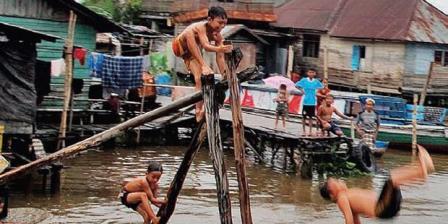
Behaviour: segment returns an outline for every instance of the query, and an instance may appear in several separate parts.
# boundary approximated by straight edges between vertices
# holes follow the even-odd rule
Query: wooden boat
[[[406,109],[406,102],[399,98],[365,94],[336,91],[331,91],[335,98],[334,106],[346,114],[355,115],[362,109],[362,99],[369,97],[381,98],[385,103],[374,109],[381,112],[381,125],[377,140],[389,142],[389,147],[399,149],[410,150],[412,139],[412,124]],[[425,147],[430,153],[448,153],[448,128],[445,123],[445,119],[447,115],[447,109],[443,108],[430,108],[442,111],[439,116],[438,122],[425,121],[424,119],[419,119],[417,129],[417,142]],[[256,109],[265,112],[275,113],[276,103],[272,100],[277,96],[276,89],[268,86],[242,83],[242,98],[241,103],[243,108]],[[297,91],[291,91],[290,98],[289,114],[290,118],[297,117],[301,117],[301,93]],[[337,119],[337,121],[344,133],[348,136],[350,135],[351,125],[350,121]],[[397,99],[399,102],[398,109],[394,110],[385,107],[388,101],[392,106],[397,106]],[[358,110],[353,109],[355,104],[358,104]]]

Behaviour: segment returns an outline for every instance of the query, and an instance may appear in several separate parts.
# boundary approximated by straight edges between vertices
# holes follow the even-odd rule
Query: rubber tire
[[[353,160],[356,164],[358,169],[359,169],[364,172],[374,172],[376,169],[376,164],[374,156],[371,151],[370,147],[364,143],[360,143],[353,149],[352,154],[352,158]]]

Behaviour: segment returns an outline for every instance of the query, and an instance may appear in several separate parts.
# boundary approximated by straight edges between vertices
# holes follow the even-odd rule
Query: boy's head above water
[[[146,177],[149,182],[154,183],[158,182],[163,172],[163,168],[161,164],[157,162],[149,162],[149,164],[147,170]]]
[[[320,193],[323,198],[327,200],[335,201],[336,197],[335,199],[336,196],[339,192],[347,189],[347,187],[344,181],[333,178],[331,178],[331,177],[327,179],[327,181],[320,185]]]

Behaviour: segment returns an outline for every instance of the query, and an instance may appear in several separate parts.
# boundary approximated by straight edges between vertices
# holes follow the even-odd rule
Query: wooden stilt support
[[[146,87],[147,88],[145,85],[143,85],[142,90],[142,95],[140,109],[140,114],[142,114],[144,110],[145,100]],[[136,143],[139,144],[140,144],[140,138],[141,134],[140,125],[137,130],[137,134]],[[148,54],[149,54],[150,56],[152,47],[153,41],[154,40],[150,40],[150,42]],[[144,52],[144,49],[141,47],[140,51],[140,55],[143,56]],[[142,36],[140,42],[141,45],[142,46],[144,42],[144,38]]]
[[[238,182],[239,192],[239,197],[241,218],[243,224],[251,224],[252,220],[250,207],[250,203],[248,181],[246,176],[245,157],[245,150],[244,129],[240,101],[239,89],[238,80],[236,74],[236,70],[241,59],[242,59],[242,55],[241,51],[234,51],[230,54],[226,54],[226,59],[229,72],[227,76],[229,81],[229,88],[230,92],[232,113],[233,129],[234,152],[235,158]]]
[[[178,195],[179,195],[183,185],[185,179],[190,167],[206,136],[207,132],[205,126],[205,122],[203,119],[198,125],[198,127],[188,148],[184,155],[183,159],[167,193],[167,204],[161,207],[157,215],[160,217],[160,224],[166,224],[169,220],[174,211],[176,204]]]
[[[428,88],[431,82],[432,76],[434,65],[436,63],[432,62],[431,62],[428,74],[425,82],[421,93],[419,105],[423,106],[426,99],[427,91]]]
[[[416,94],[414,94],[413,99],[414,106],[413,110],[412,123],[413,128],[412,131],[412,151],[413,155],[416,155],[417,145],[417,119],[416,121],[417,113],[417,109],[418,95]]]
[[[9,171],[0,175],[0,186],[11,180],[27,174],[36,169],[41,167],[77,154],[90,148],[98,146],[111,139],[122,134],[126,131],[161,117],[202,100],[202,92],[197,92],[181,98],[175,101],[170,104],[156,109],[139,116],[135,117],[109,129],[93,136],[47,156],[33,161],[17,168]],[[250,68],[238,74],[241,81],[246,81],[255,78],[257,74],[256,68]],[[227,82],[221,82],[220,85],[225,87],[227,86]]]
[[[69,21],[68,32],[64,47],[66,52],[64,52],[66,68],[65,70],[64,91],[64,102],[63,111],[61,116],[61,120],[58,140],[57,149],[65,148],[65,143],[67,124],[67,115],[71,97],[72,89],[73,66],[72,61],[73,63],[73,52],[74,38],[75,26],[77,17],[72,10],[70,12],[70,16]]]
[[[215,90],[214,75],[202,76],[202,88],[206,118],[207,136],[214,169],[217,188],[218,203],[221,222],[223,224],[232,224],[231,205],[229,191],[229,187],[223,153],[219,122],[219,110],[218,105],[215,99]]]

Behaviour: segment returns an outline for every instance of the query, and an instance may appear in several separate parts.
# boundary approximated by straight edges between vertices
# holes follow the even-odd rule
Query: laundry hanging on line
[[[64,59],[61,58],[61,59],[52,60],[51,63],[51,76],[54,77],[58,77],[65,74],[65,69],[66,65]]]
[[[104,55],[104,59],[100,76],[102,80],[103,87],[108,88],[128,89],[140,87],[142,86],[143,56],[132,57],[114,56]]]
[[[102,71],[102,69],[104,58],[104,54],[93,52],[91,53],[89,53],[87,59],[87,64],[89,68],[91,71],[91,77],[95,77],[99,78]]]

